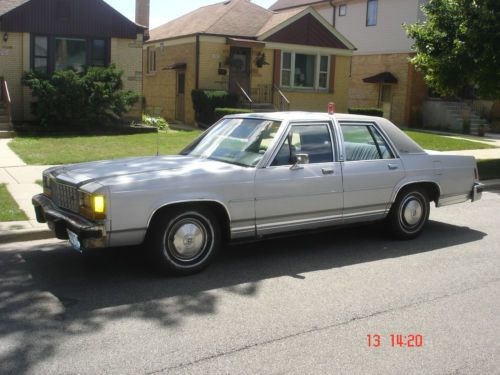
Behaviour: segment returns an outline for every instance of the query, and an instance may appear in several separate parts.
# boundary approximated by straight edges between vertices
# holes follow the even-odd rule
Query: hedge
[[[216,108],[227,108],[236,107],[238,102],[238,96],[227,91],[219,90],[207,90],[195,89],[191,93],[193,104],[193,108],[195,112],[195,119],[203,128],[212,125],[217,120],[214,113]]]
[[[359,107],[351,107],[353,108],[348,108],[348,113],[352,114],[365,115],[370,116],[383,117],[383,110],[379,108]]]
[[[216,108],[214,112],[214,114],[216,121],[227,115],[233,115],[245,113],[251,113],[252,111],[248,109],[242,108]]]

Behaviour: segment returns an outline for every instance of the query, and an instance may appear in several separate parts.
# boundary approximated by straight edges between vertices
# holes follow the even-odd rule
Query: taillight
[[[479,181],[479,173],[477,168],[478,167],[474,168],[474,174],[475,180]]]

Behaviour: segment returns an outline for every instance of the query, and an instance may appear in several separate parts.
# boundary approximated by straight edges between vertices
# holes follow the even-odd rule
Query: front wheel
[[[430,210],[430,206],[428,197],[426,191],[420,188],[419,187],[405,189],[404,191],[400,192],[389,213],[389,220],[394,236],[400,239],[413,239],[420,235],[428,221]]]
[[[156,218],[149,233],[148,246],[155,263],[161,270],[172,274],[185,275],[199,272],[209,264],[219,250],[221,241],[220,227],[216,218],[210,211],[200,208],[200,209],[184,211],[178,209],[162,214]]]

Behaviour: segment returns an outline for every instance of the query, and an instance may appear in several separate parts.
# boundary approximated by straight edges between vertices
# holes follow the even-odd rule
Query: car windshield
[[[228,118],[215,125],[206,135],[185,149],[180,154],[200,157],[229,163],[247,167],[254,167],[259,163],[267,149],[276,135],[281,123],[276,121],[262,119],[238,118]]]

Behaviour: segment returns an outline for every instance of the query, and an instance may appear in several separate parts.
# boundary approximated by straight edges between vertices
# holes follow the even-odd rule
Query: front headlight
[[[51,180],[51,176],[48,174],[44,174],[43,177],[43,193],[48,197],[52,197]]]
[[[94,220],[101,220],[106,218],[106,198],[102,195],[96,194],[96,195],[80,192],[80,208],[79,212],[84,216],[89,219]]]

